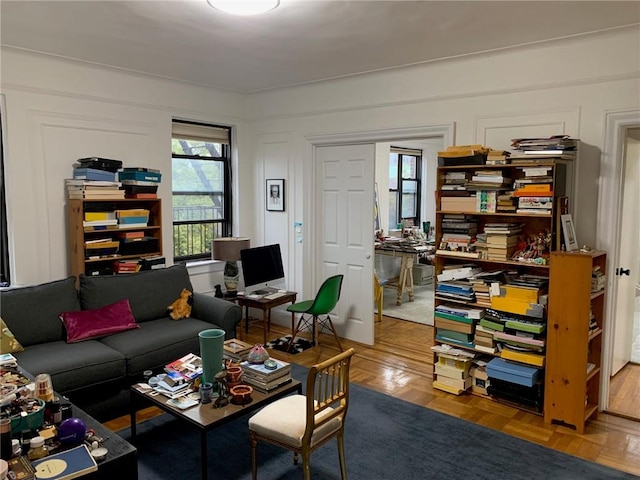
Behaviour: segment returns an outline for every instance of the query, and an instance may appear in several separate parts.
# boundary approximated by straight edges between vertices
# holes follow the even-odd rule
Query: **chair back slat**
[[[343,422],[347,412],[349,395],[349,371],[351,358],[355,353],[355,349],[351,348],[333,357],[311,367],[307,379],[306,393],[307,399],[307,425],[304,437],[310,439],[315,429],[337,417],[342,417]]]
[[[340,274],[329,277],[325,280],[319,289],[312,305],[306,313],[313,315],[322,315],[330,313],[335,307],[339,301],[341,290],[341,286],[344,276],[345,275]]]

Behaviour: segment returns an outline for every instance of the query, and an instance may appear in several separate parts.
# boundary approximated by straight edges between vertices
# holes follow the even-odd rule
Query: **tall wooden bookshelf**
[[[544,417],[546,422],[567,424],[583,434],[586,421],[597,415],[599,404],[602,346],[605,305],[605,292],[604,277],[600,277],[600,283],[593,271],[605,275],[607,254],[601,251],[581,252],[563,252],[553,252],[549,291],[547,350]]]
[[[484,271],[499,270],[511,270],[523,274],[549,276],[549,272],[554,268],[553,261],[548,262],[523,261],[507,259],[503,260],[491,260],[475,252],[444,251],[442,242],[443,219],[448,215],[463,215],[467,218],[477,221],[477,233],[484,232],[485,225],[492,223],[514,223],[523,225],[522,235],[526,238],[545,231],[552,238],[550,250],[560,249],[562,235],[558,220],[562,203],[566,205],[566,197],[570,195],[572,165],[570,160],[555,159],[550,161],[543,160],[529,164],[473,165],[439,166],[437,170],[438,174],[436,197],[436,245],[438,249],[435,258],[436,275],[453,266],[473,263]],[[450,208],[444,209],[442,204],[444,179],[447,172],[464,172],[471,176],[477,170],[493,171],[498,175],[515,180],[524,176],[522,167],[547,167],[552,177],[553,205],[548,213],[543,214],[508,212],[496,212],[478,211],[471,208],[459,211]],[[500,357],[500,352],[490,353],[467,346],[449,342],[450,346],[480,354]],[[542,415],[543,404],[541,399],[535,408],[524,405],[515,405],[521,408]],[[443,304],[455,306],[450,299],[439,298],[436,291],[435,300],[435,307]],[[466,307],[487,308],[476,303],[464,303]],[[434,337],[434,345],[449,344]],[[544,354],[547,362],[550,354],[547,350]],[[544,380],[539,385],[543,391]],[[434,354],[434,366],[438,355]]]
[[[107,200],[67,199],[67,216],[70,271],[72,275],[77,276],[81,274],[92,275],[99,275],[109,271],[115,261],[120,260],[162,256],[162,208],[161,199],[127,199]],[[149,211],[149,218],[146,227],[123,228],[100,230],[93,230],[83,227],[86,211],[102,211],[109,212],[128,209],[145,209]],[[149,241],[136,243],[126,249],[121,247],[118,253],[101,256],[97,258],[88,258],[85,252],[85,245],[87,241],[108,238],[119,239],[119,233],[129,231],[142,231]]]

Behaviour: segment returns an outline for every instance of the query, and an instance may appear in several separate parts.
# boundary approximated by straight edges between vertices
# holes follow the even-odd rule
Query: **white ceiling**
[[[235,17],[213,9],[204,0],[76,1],[56,1],[0,0],[0,37],[2,45],[61,56],[238,92],[253,92],[512,47],[632,25],[640,24],[640,1],[372,1],[282,0],[279,8],[261,16]]]

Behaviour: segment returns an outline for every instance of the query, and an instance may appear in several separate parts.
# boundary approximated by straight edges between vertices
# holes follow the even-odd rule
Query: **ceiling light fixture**
[[[279,0],[207,0],[207,3],[212,7],[230,14],[241,15],[254,15],[264,13],[276,8],[280,2]]]

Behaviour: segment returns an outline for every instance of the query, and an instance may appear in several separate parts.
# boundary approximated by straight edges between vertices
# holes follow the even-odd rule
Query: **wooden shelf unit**
[[[522,235],[527,236],[547,231],[552,235],[551,250],[560,249],[562,237],[559,220],[560,207],[558,197],[570,197],[571,189],[572,161],[559,159],[552,161],[541,161],[536,163],[495,165],[438,166],[438,174],[436,196],[436,247],[441,245],[443,217],[448,214],[464,214],[478,220],[477,232],[482,233],[487,223],[520,223],[524,225]],[[446,173],[452,171],[473,172],[477,170],[494,170],[498,175],[501,171],[504,177],[515,179],[525,176],[520,167],[551,167],[552,185],[554,200],[550,214],[513,213],[507,212],[445,211],[441,209],[442,187]],[[472,263],[486,270],[514,269],[523,274],[548,276],[553,269],[553,261],[550,265],[510,260],[491,260],[483,258],[467,258],[441,252],[435,255],[435,274],[440,274],[446,266],[468,264]],[[500,352],[493,354],[473,348],[435,339],[435,327],[434,329],[434,344],[443,344],[484,355],[500,357]],[[544,414],[526,405],[518,405],[505,399],[493,398],[497,402],[517,406],[523,410],[540,415]],[[448,303],[454,305],[456,302],[439,298],[436,293],[435,306]],[[466,303],[466,306],[477,308],[487,308],[481,305]],[[545,351],[545,361],[548,361],[548,350]],[[437,354],[434,354],[434,365],[436,361]]]
[[[583,434],[587,420],[596,415],[599,408],[602,348],[606,292],[604,288],[594,294],[591,290],[591,272],[597,266],[604,275],[606,271],[606,253],[601,251],[583,252],[553,252],[552,257],[552,265],[549,290],[549,309],[547,343],[548,354],[545,387],[545,401],[544,416],[547,423],[567,424]],[[591,313],[597,325],[595,329],[590,329]],[[589,364],[593,364],[591,371],[587,371]]]
[[[117,260],[136,259],[162,255],[162,208],[161,199],[127,199],[107,200],[67,199],[67,215],[70,273],[76,277],[82,274],[90,275],[94,272],[110,266]],[[152,250],[139,252],[128,255],[116,254],[96,259],[89,259],[85,257],[85,242],[89,240],[109,237],[117,239],[118,233],[128,231],[143,231],[145,236],[157,238],[156,248]],[[84,215],[88,208],[101,208],[101,204],[105,207],[103,211],[109,211],[131,209],[149,209],[149,219],[146,227],[123,228],[103,230],[87,230],[83,227]]]

